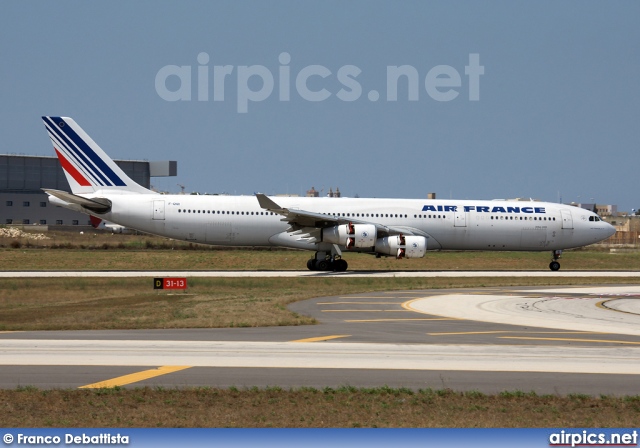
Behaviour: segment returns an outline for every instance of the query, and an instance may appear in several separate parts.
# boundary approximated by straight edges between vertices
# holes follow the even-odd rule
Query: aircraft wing
[[[358,224],[370,224],[375,225],[378,235],[385,236],[402,234],[407,235],[416,235],[427,236],[425,233],[415,228],[401,226],[388,226],[360,219],[355,219],[351,217],[346,217],[322,214],[296,209],[288,209],[282,207],[265,195],[258,193],[256,196],[261,207],[266,210],[276,213],[284,217],[282,221],[287,222],[291,227],[289,231],[294,232],[312,229],[320,229],[333,226],[351,223]]]

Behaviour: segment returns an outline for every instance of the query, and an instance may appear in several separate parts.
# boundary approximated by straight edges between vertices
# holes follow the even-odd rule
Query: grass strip
[[[611,396],[594,397],[578,394],[565,396],[543,395],[518,391],[489,395],[478,392],[455,392],[451,390],[374,388],[343,387],[318,389],[309,387],[287,390],[277,387],[241,389],[196,388],[172,389],[155,388],[75,390],[41,390],[29,386],[11,390],[0,390],[1,427],[276,427],[280,428],[331,427],[347,428],[372,427],[477,427],[484,428],[507,427],[637,427],[640,420],[640,396],[615,397]]]

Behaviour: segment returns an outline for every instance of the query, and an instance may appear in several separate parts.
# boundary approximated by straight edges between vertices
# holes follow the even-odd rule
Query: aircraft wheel
[[[316,269],[321,271],[325,271],[329,269],[329,262],[325,260],[318,260],[316,263]]]
[[[348,265],[347,261],[343,259],[338,259],[340,260],[336,260],[334,264],[334,270],[338,272],[342,272],[347,270],[348,266]]]
[[[307,262],[307,268],[312,271],[317,270],[316,264],[316,260],[314,259],[309,259]]]
[[[558,271],[560,268],[560,263],[556,261],[552,261],[549,265],[549,268],[553,271]]]

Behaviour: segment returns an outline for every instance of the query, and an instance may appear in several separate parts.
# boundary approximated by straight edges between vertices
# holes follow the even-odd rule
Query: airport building
[[[579,204],[574,204],[578,207],[592,211],[597,214],[601,217],[614,217],[618,216],[617,205],[607,204],[585,203],[581,203]]]
[[[49,203],[47,194],[43,192],[42,188],[70,191],[70,187],[57,157],[17,155],[0,155],[0,225],[51,225],[77,226],[90,225],[89,216],[84,214],[72,211],[62,207],[53,206]],[[116,164],[133,180],[146,188],[150,188],[151,177],[177,176],[177,161],[163,161],[159,162],[115,160]]]

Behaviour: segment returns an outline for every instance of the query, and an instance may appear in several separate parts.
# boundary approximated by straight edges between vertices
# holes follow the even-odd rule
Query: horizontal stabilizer
[[[42,189],[46,193],[68,203],[75,204],[97,213],[105,213],[111,210],[111,201],[105,198],[91,198],[93,199],[86,198],[63,191],[51,189]]]

